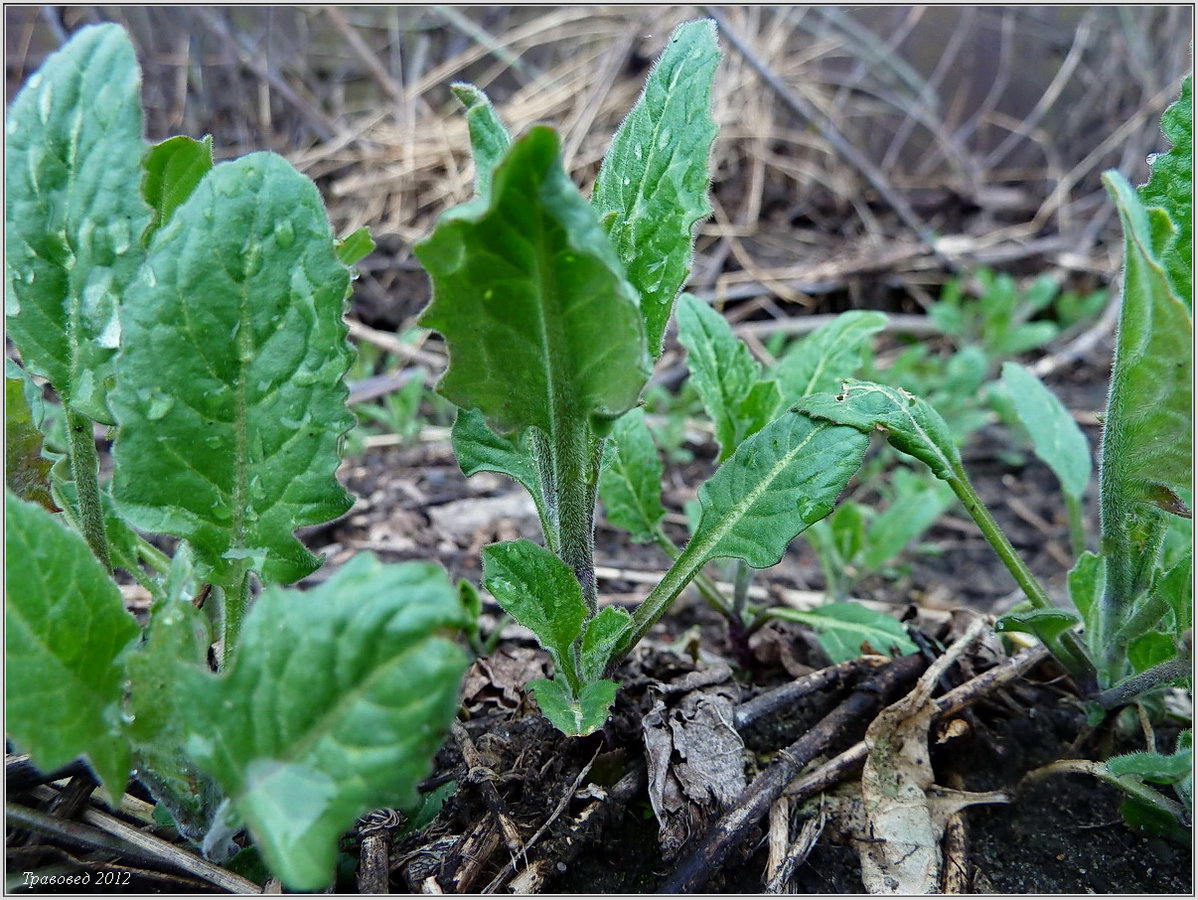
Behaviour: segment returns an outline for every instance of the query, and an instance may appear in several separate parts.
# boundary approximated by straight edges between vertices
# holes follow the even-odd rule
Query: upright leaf
[[[716,439],[720,446],[720,462],[728,458],[743,438],[766,424],[758,420],[749,421],[741,415],[742,405],[761,376],[761,366],[752,356],[747,346],[735,336],[724,317],[702,301],[689,294],[683,294],[679,302],[678,315],[679,340],[688,351],[687,363],[691,378],[715,427]]]
[[[565,734],[572,736],[586,736],[599,729],[606,722],[619,687],[615,681],[607,680],[588,682],[582,686],[577,696],[572,695],[564,685],[557,680],[537,679],[527,685],[533,692],[539,707],[552,724]]]
[[[247,617],[234,664],[223,678],[192,669],[182,688],[192,715],[187,750],[219,782],[234,809],[248,827],[269,866],[292,890],[313,891],[326,887],[332,879],[339,835],[362,813],[380,807],[410,807],[456,709],[459,679],[466,666],[466,655],[441,632],[468,624],[454,588],[441,567],[426,563],[382,564],[369,553],[360,554],[320,587],[305,593],[270,586],[263,592]]]
[[[474,185],[476,196],[487,196],[490,192],[493,173],[511,143],[510,137],[489,99],[481,89],[466,83],[456,83],[450,86],[454,94],[465,107],[475,169]]]
[[[16,496],[36,502],[51,512],[58,511],[50,492],[50,471],[53,462],[42,455],[43,435],[34,423],[33,415],[25,395],[25,384],[22,378],[5,377],[5,471],[6,485]]]
[[[1002,378],[1021,422],[1030,435],[1037,456],[1054,471],[1066,493],[1075,498],[1082,498],[1091,476],[1092,466],[1089,446],[1083,433],[1059,399],[1030,371],[1016,363],[1005,362],[1002,369]]]
[[[146,155],[143,163],[144,175],[142,183],[143,197],[152,210],[152,218],[142,237],[143,243],[147,243],[154,232],[165,223],[190,195],[204,176],[213,166],[213,138],[209,135],[198,141],[186,136],[175,136],[153,146]]]
[[[112,797],[122,795],[130,769],[130,747],[121,710],[125,680],[122,656],[140,633],[135,621],[125,612],[120,592],[83,541],[47,511],[6,491],[6,728],[14,740],[30,752],[37,766],[48,771],[66,764],[84,754]]]
[[[144,270],[129,291],[121,317],[126,340],[120,360],[121,375],[111,401],[121,425],[114,448],[114,495],[125,515],[141,530],[186,537],[216,583],[232,584],[251,558],[266,581],[292,582],[314,570],[320,563],[293,535],[294,528],[325,522],[346,511],[353,501],[335,478],[341,437],[353,425],[342,378],[352,359],[341,311],[349,273],[335,256],[332,232],[316,187],[278,155],[260,152],[214,168],[151,241]]]
[[[1102,550],[1107,559],[1108,616],[1146,587],[1159,550],[1162,509],[1177,509],[1190,487],[1192,475],[1192,319],[1186,306],[1177,295],[1154,248],[1153,219],[1169,224],[1160,209],[1144,209],[1128,182],[1116,172],[1108,172],[1102,177],[1119,210],[1125,238],[1123,299],[1102,444],[1101,487]]]
[[[69,405],[93,418],[113,423],[105,398],[114,378],[114,358],[122,337],[117,309],[143,258],[137,242],[151,215],[140,196],[141,158],[145,150],[138,65],[132,45],[122,27],[110,24],[82,29],[34,74],[14,101],[6,125],[6,319],[8,331],[29,371],[47,377]]]
[[[1070,598],[1084,621],[1090,646],[1100,646],[1094,633],[1099,626],[1096,618],[1098,602],[1103,592],[1105,577],[1105,569],[1103,557],[1088,551],[1082,553],[1067,577]]]
[[[613,652],[626,632],[631,620],[629,613],[619,607],[609,606],[603,608],[586,625],[580,655],[580,674],[582,679],[588,682],[600,680]]]
[[[600,494],[609,521],[614,525],[630,532],[633,540],[639,542],[653,541],[665,513],[661,501],[662,463],[652,436],[644,420],[644,412],[638,408],[629,411],[617,421],[605,450],[606,458],[599,486]]]
[[[675,300],[689,274],[696,225],[712,213],[708,200],[710,147],[718,130],[710,115],[712,80],[720,58],[714,22],[704,19],[679,26],[649,75],[642,95],[617,132],[597,176],[592,201],[599,214],[617,213],[609,231],[619,256],[640,296],[649,351],[655,359],[661,355],[663,337]]]
[[[1161,254],[1162,263],[1177,296],[1192,310],[1193,200],[1193,169],[1192,165],[1193,120],[1192,74],[1183,80],[1179,98],[1165,111],[1160,128],[1173,146],[1168,152],[1151,156],[1152,173],[1149,181],[1138,189],[1139,198],[1146,207],[1160,207],[1166,210],[1177,231]]]
[[[770,374],[778,383],[781,389],[784,403],[788,406],[811,394],[836,391],[844,379],[854,376],[861,365],[871,337],[885,327],[888,318],[880,312],[853,310],[841,314],[791,346]]]
[[[777,564],[792,539],[832,510],[834,503],[860,465],[868,445],[868,438],[851,428],[831,425],[796,414],[786,414],[746,440],[698,491],[703,513],[686,553],[705,560],[717,557],[741,558],[757,569]]]
[[[557,135],[547,127],[535,127],[513,144],[495,171],[491,194],[451,211],[415,252],[433,280],[433,300],[421,318],[421,325],[442,332],[449,346],[450,364],[437,389],[460,408],[481,410],[493,428],[504,433],[531,425],[541,429],[554,440],[591,416],[610,420],[634,405],[649,372],[636,292],[623,275],[622,268],[590,205],[580,196],[562,168]]]
[[[927,464],[938,478],[949,480],[954,477],[954,470],[960,467],[960,457],[948,425],[929,404],[899,388],[862,381],[847,380],[840,395],[821,394],[809,396],[798,403],[794,409],[810,417],[853,427],[867,434],[876,428],[882,430],[895,448]]]

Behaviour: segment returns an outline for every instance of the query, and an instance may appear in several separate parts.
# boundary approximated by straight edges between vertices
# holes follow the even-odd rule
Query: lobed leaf
[[[562,168],[557,134],[547,127],[535,127],[511,145],[495,172],[491,193],[445,215],[431,237],[417,246],[415,253],[433,280],[433,300],[421,317],[421,325],[441,332],[449,346],[450,362],[437,390],[461,408],[480,410],[494,429],[504,433],[534,425],[552,439],[581,419],[614,419],[635,404],[649,373],[636,291],[625,279],[622,268],[590,205],[580,196]]]
[[[784,403],[789,407],[808,395],[836,391],[845,378],[853,376],[863,363],[863,358],[872,336],[887,326],[887,317],[880,312],[853,310],[841,314],[791,346],[770,373],[780,386]]]
[[[533,691],[538,705],[549,721],[566,735],[575,736],[589,735],[600,728],[607,720],[609,712],[619,688],[615,681],[603,680],[585,683],[576,698],[558,680],[538,679],[529,683],[528,688]]]
[[[777,564],[792,539],[831,511],[837,498],[861,464],[869,442],[867,437],[850,428],[814,421],[799,414],[786,414],[747,439],[700,489],[698,495],[702,512],[687,554],[698,553],[703,560],[719,557],[741,558],[757,569]]]
[[[960,457],[948,425],[929,404],[899,388],[863,381],[847,380],[840,395],[820,394],[806,397],[795,406],[795,410],[811,417],[855,428],[867,434],[876,428],[882,430],[895,448],[916,458],[928,465],[937,477],[947,481],[955,477],[955,470],[961,466]]]
[[[605,460],[599,483],[600,495],[609,521],[617,527],[629,531],[635,542],[653,542],[665,513],[661,501],[662,463],[652,436],[645,422],[643,409],[634,408],[616,422],[605,449]]]
[[[6,276],[5,305],[7,330],[29,371],[47,377],[68,405],[102,422],[114,422],[105,399],[115,376],[114,359],[122,338],[118,307],[143,258],[137,243],[151,216],[140,194],[143,119],[140,98],[140,74],[132,44],[121,26],[109,24],[81,29],[33,75],[11,105],[6,130]]]
[[[609,232],[617,253],[640,297],[648,348],[654,359],[660,357],[664,334],[676,298],[689,276],[696,225],[712,213],[708,200],[710,148],[718,130],[710,115],[712,81],[720,57],[714,23],[708,19],[679,25],[650,73],[640,98],[615,135],[597,176],[592,201],[601,215],[615,213]]]
[[[1137,193],[1144,206],[1164,208],[1176,230],[1161,253],[1161,260],[1176,295],[1192,310],[1193,223],[1193,114],[1192,75],[1187,75],[1182,84],[1179,98],[1165,110],[1160,129],[1173,146],[1168,152],[1151,156],[1152,173],[1148,182],[1138,188]]]
[[[38,767],[50,772],[80,755],[85,756],[112,798],[122,796],[130,769],[130,748],[121,708],[125,679],[123,656],[140,632],[134,620],[126,613],[119,590],[81,538],[41,507],[6,492],[6,595],[5,614],[7,731],[15,741],[29,751]]]
[[[339,835],[363,813],[379,807],[411,807],[456,709],[459,679],[467,664],[464,652],[441,633],[468,625],[453,585],[440,567],[429,563],[384,564],[366,552],[353,559],[321,586],[303,593],[271,586],[264,590],[247,617],[233,664],[222,678],[199,670],[187,671],[181,688],[191,712],[191,727],[186,748],[203,769],[214,776],[249,829],[270,868],[290,889],[320,891],[332,879]]]
[[[50,472],[53,462],[42,455],[43,435],[34,422],[33,414],[26,399],[24,379],[5,376],[5,474],[7,487],[17,496],[37,503],[51,512],[59,511],[51,496],[50,485]]]
[[[819,643],[834,664],[858,658],[864,652],[881,653],[896,656],[917,652],[918,648],[911,640],[902,624],[893,617],[853,602],[846,601],[825,604],[807,612],[784,607],[774,607],[769,610],[769,616],[805,624],[814,629]]]
[[[292,534],[297,527],[325,522],[347,511],[353,500],[335,479],[342,436],[353,424],[342,379],[352,357],[341,312],[349,273],[336,257],[330,225],[316,187],[278,155],[260,152],[214,168],[151,241],[142,274],[130,288],[121,315],[126,339],[120,359],[121,376],[110,400],[122,426],[115,441],[113,494],[122,512],[141,530],[187,538],[215,584],[232,585],[251,559],[267,582],[292,582],[308,574],[321,563]]]
[[[474,185],[475,195],[486,197],[490,192],[494,170],[511,144],[511,138],[486,94],[474,85],[465,83],[456,83],[450,86],[454,94],[466,108],[466,116],[475,168]]]
[[[150,148],[143,161],[142,195],[152,211],[151,220],[142,236],[142,243],[147,245],[153,233],[170,219],[176,209],[184,203],[213,165],[213,138],[209,135],[198,141],[186,136],[175,136],[159,143]]]
[[[1031,372],[1017,363],[1005,362],[1002,368],[1002,378],[1021,422],[1029,433],[1037,456],[1053,470],[1066,493],[1075,498],[1082,498],[1091,476],[1092,466],[1089,446],[1084,435],[1071,415],[1058,398]]]
[[[1163,508],[1176,510],[1189,490],[1192,476],[1192,319],[1184,302],[1177,296],[1154,247],[1152,218],[1165,216],[1159,209],[1145,210],[1128,182],[1116,172],[1108,172],[1102,177],[1120,212],[1125,240],[1123,299],[1102,444],[1101,487],[1102,552],[1107,556],[1107,591],[1115,607],[1127,602],[1147,584],[1158,550]]]

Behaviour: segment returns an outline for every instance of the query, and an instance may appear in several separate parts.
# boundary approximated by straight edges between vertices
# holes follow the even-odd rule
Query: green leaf
[[[995,631],[1002,633],[1013,632],[1025,633],[1034,635],[1047,645],[1052,646],[1063,632],[1080,623],[1081,619],[1077,614],[1067,610],[1052,608],[1034,608],[1010,612],[1000,617],[995,624]]]
[[[947,481],[955,477],[955,471],[961,467],[959,454],[948,426],[936,411],[927,403],[901,389],[864,381],[847,380],[840,395],[822,394],[807,396],[795,406],[796,411],[815,418],[853,427],[867,434],[876,428],[882,430],[895,448],[916,458],[928,465],[937,477]]]
[[[634,405],[649,373],[636,292],[623,276],[621,266],[590,205],[580,196],[562,168],[558,137],[550,128],[538,126],[513,143],[494,173],[493,192],[445,215],[431,237],[417,246],[415,253],[433,280],[433,300],[420,319],[421,325],[441,332],[449,346],[450,364],[437,390],[461,408],[479,408],[493,428],[503,433],[533,425],[546,433],[552,442],[587,418],[613,419]]]
[[[1193,766],[1192,749],[1179,747],[1175,753],[1167,755],[1156,752],[1141,751],[1112,757],[1105,761],[1106,768],[1115,776],[1129,775],[1147,781],[1163,784],[1173,784],[1181,781],[1191,775]]]
[[[38,767],[49,772],[84,754],[111,797],[121,797],[130,771],[130,749],[121,709],[124,687],[123,654],[140,633],[135,621],[125,612],[120,592],[79,535],[67,529],[49,512],[6,491],[6,727],[13,740],[29,751]]]
[[[1123,300],[1103,435],[1101,508],[1102,548],[1107,560],[1107,592],[1114,611],[1146,587],[1155,564],[1162,524],[1160,507],[1171,508],[1189,489],[1192,477],[1192,321],[1187,307],[1176,294],[1153,247],[1150,218],[1160,210],[1145,210],[1127,181],[1116,172],[1108,172],[1102,177],[1119,210],[1125,238]]]
[[[696,225],[712,213],[708,200],[710,148],[718,130],[710,115],[712,81],[720,58],[714,23],[708,19],[679,25],[651,71],[640,99],[618,130],[600,168],[591,200],[601,215],[616,212],[608,230],[618,254],[640,296],[648,347],[654,359],[660,356],[665,330],[677,295],[689,275]]]
[[[727,459],[743,439],[763,424],[758,421],[745,421],[741,416],[742,405],[761,376],[761,366],[752,356],[747,346],[735,336],[725,318],[704,302],[689,294],[683,294],[679,300],[678,315],[678,339],[688,352],[687,363],[693,383],[715,428],[715,436],[720,447],[719,462]]]
[[[1178,656],[1178,649],[1171,636],[1155,631],[1151,631],[1136,636],[1127,644],[1127,656],[1134,672],[1143,672],[1157,664]]]
[[[179,831],[192,842],[201,842],[222,797],[213,780],[198,770],[183,750],[189,729],[191,710],[180,690],[182,668],[200,669],[206,667],[208,649],[213,639],[208,620],[191,602],[200,587],[193,574],[189,550],[183,545],[173,558],[162,595],[154,604],[147,639],[129,656],[126,668],[130,686],[129,707],[134,719],[128,728],[137,760],[138,778],[147,785],[156,799],[169,810]]]
[[[781,387],[784,402],[788,407],[810,394],[836,392],[845,378],[853,376],[864,362],[863,358],[872,337],[887,325],[887,317],[879,312],[854,310],[843,313],[791,346],[771,373]]]
[[[6,485],[17,496],[37,503],[51,512],[59,511],[50,493],[50,472],[53,462],[42,455],[43,435],[34,423],[32,411],[26,399],[24,379],[5,377],[5,467]]]
[[[580,656],[580,674],[583,682],[594,682],[600,680],[612,654],[624,636],[631,622],[630,613],[618,607],[608,606],[603,608],[586,624]]]
[[[529,453],[520,446],[516,440],[497,434],[489,428],[482,413],[474,409],[458,409],[451,433],[452,446],[462,472],[468,477],[483,471],[498,473],[510,477],[525,488],[539,505],[541,501],[541,484],[537,469]]]
[[[7,120],[6,165],[6,312],[8,332],[29,371],[47,377],[69,405],[93,418],[112,424],[105,397],[114,378],[114,358],[122,337],[117,309],[143,258],[137,241],[151,216],[140,195],[143,120],[140,99],[140,74],[132,45],[122,27],[110,24],[82,29],[34,74],[14,101]]]
[[[152,210],[152,218],[142,236],[143,245],[148,243],[153,233],[164,224],[192,193],[201,180],[213,166],[213,138],[209,135],[198,141],[186,136],[175,136],[152,146],[142,162],[144,173],[141,187],[143,197]]]
[[[1082,617],[1088,637],[1093,637],[1098,624],[1097,619],[1097,605],[1103,593],[1105,580],[1105,563],[1102,557],[1089,551],[1084,551],[1068,574],[1068,583],[1070,598]],[[1091,640],[1091,647],[1096,645]]]
[[[266,582],[294,582],[321,564],[292,534],[297,527],[327,522],[349,509],[353,500],[336,480],[341,437],[353,424],[342,378],[352,358],[341,313],[348,272],[334,255],[331,229],[316,187],[278,155],[261,152],[215,167],[152,240],[146,265],[126,297],[121,320],[126,339],[120,359],[121,376],[111,400],[121,425],[114,447],[114,495],[123,513],[141,530],[187,538],[215,584],[236,585],[248,558],[258,558]]]
[[[346,237],[335,242],[335,253],[339,261],[346,267],[351,267],[373,252],[376,246],[368,228],[364,226],[357,229]]]
[[[653,541],[665,513],[661,500],[663,468],[654,440],[645,422],[643,410],[635,407],[617,421],[605,449],[605,459],[598,490],[610,523],[631,533],[632,539],[637,542]]]
[[[834,503],[860,465],[869,439],[853,429],[815,422],[801,415],[787,413],[746,440],[700,489],[698,495],[703,510],[687,553],[703,560],[719,557],[741,558],[757,569],[777,564],[792,539],[832,510]]]
[[[495,544],[483,548],[483,585],[495,598],[499,604],[523,626],[530,629],[553,658],[557,671],[570,684],[576,684],[578,679],[572,644],[583,634],[583,623],[587,610],[578,581],[569,567],[553,553],[525,539]]]
[[[450,86],[454,94],[465,107],[475,168],[474,187],[476,195],[486,197],[490,192],[494,170],[511,144],[510,137],[489,99],[483,91],[471,84],[457,83]]]
[[[1160,129],[1173,146],[1168,152],[1151,157],[1152,174],[1149,181],[1138,189],[1139,198],[1146,207],[1160,207],[1166,210],[1177,231],[1162,254],[1162,261],[1176,295],[1192,310],[1193,199],[1193,176],[1192,165],[1193,119],[1192,75],[1187,75],[1182,84],[1179,98],[1164,112]]]
[[[921,481],[916,475],[899,485],[894,500],[867,527],[861,564],[868,571],[876,571],[916,540],[939,519],[954,499],[952,491],[942,482]],[[897,469],[895,475],[905,470]]]
[[[619,688],[617,682],[606,680],[587,683],[582,687],[580,695],[576,698],[557,680],[538,679],[528,683],[542,712],[551,723],[566,735],[575,736],[585,736],[599,729],[607,720],[609,712]]]
[[[1193,600],[1192,551],[1169,569],[1159,574],[1154,581],[1151,593],[1161,598],[1167,605],[1172,615],[1171,625],[1173,633],[1179,636],[1192,627],[1193,621]]]
[[[381,807],[411,807],[418,801],[417,783],[429,773],[431,761],[456,710],[459,680],[468,662],[462,650],[441,632],[468,624],[453,586],[440,566],[426,563],[383,564],[366,552],[353,559],[321,586],[305,593],[268,586],[248,614],[232,666],[224,677],[189,670],[183,686],[192,720],[186,751],[220,783],[236,813],[244,820],[272,871],[293,890],[316,891],[330,884],[340,835],[362,812]]]
[[[868,644],[872,651],[896,656],[917,652],[917,648],[907,635],[905,628],[893,617],[853,602],[828,603],[807,612],[784,607],[774,607],[769,610],[770,616],[808,625],[816,631],[818,641],[834,664],[858,658],[863,653],[863,644]]]
[[[1031,372],[1017,363],[1005,362],[1002,368],[1002,379],[1008,391],[1019,418],[1031,437],[1036,455],[1053,470],[1066,493],[1075,498],[1081,498],[1090,480],[1092,467],[1090,448],[1083,433],[1061,401]]]

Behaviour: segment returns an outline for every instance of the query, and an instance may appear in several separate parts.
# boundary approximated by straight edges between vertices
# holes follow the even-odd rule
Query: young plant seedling
[[[381,806],[415,806],[417,787],[454,713],[465,655],[445,633],[470,624],[456,591],[440,567],[421,563],[383,565],[368,554],[355,558],[316,590],[301,592],[280,587],[310,574],[322,563],[293,536],[296,528],[330,521],[353,502],[335,477],[342,438],[353,422],[343,379],[352,356],[342,315],[353,263],[373,247],[365,232],[335,242],[318,189],[280,156],[260,152],[214,166],[211,141],[177,137],[151,147],[143,140],[139,71],[131,42],[118,25],[83,28],[31,78],[8,112],[6,322],[24,367],[8,370],[6,541],[7,729],[46,771],[83,756],[112,798],[120,798],[133,768],[186,836],[220,857],[234,832],[247,827],[271,870],[294,890],[322,890],[332,879],[338,835],[362,813]],[[41,457],[31,373],[47,380],[61,398],[67,419],[68,453],[50,469]],[[125,609],[113,566],[142,582],[154,598],[145,630]],[[111,485],[100,483],[94,423],[116,426]],[[178,539],[171,557],[146,540],[146,534]],[[216,635],[222,651],[218,674],[206,662]]]

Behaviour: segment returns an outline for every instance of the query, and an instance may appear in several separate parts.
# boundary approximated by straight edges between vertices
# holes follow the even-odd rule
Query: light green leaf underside
[[[829,603],[806,612],[782,607],[772,608],[769,615],[807,625],[815,630],[820,644],[834,664],[858,658],[863,652],[863,644],[868,644],[873,652],[900,655],[916,652],[917,648],[907,635],[902,625],[893,617],[852,602]]]
[[[688,350],[687,363],[691,379],[715,428],[716,439],[720,447],[720,462],[728,458],[743,439],[764,425],[758,415],[742,415],[742,406],[761,377],[761,366],[752,356],[747,346],[735,336],[724,317],[702,301],[690,294],[682,294],[678,307],[678,340]],[[761,403],[756,403],[744,412],[760,412]]]
[[[1137,193],[1145,206],[1164,208],[1176,230],[1161,254],[1162,261],[1176,295],[1192,310],[1193,193],[1193,112],[1192,75],[1187,75],[1183,81],[1179,98],[1164,112],[1160,129],[1173,146],[1169,151],[1152,157],[1152,173],[1149,181],[1138,189]]]
[[[146,155],[143,164],[144,175],[142,183],[143,197],[152,210],[152,219],[143,236],[143,243],[147,243],[154,232],[170,219],[176,209],[183,204],[208,171],[213,167],[213,141],[210,135],[198,141],[186,136],[175,136],[153,146]]]
[[[627,413],[617,421],[605,449],[605,459],[599,485],[600,494],[609,523],[630,532],[634,542],[649,542],[655,539],[657,529],[665,514],[661,501],[662,463],[652,436],[645,422],[643,410],[636,408]]]
[[[83,541],[47,511],[6,491],[6,727],[13,740],[29,751],[38,767],[49,772],[84,754],[112,797],[122,795],[130,769],[130,750],[121,711],[124,683],[123,654],[140,633],[134,619],[125,612],[120,592]]]
[[[551,439],[589,417],[612,419],[634,405],[649,373],[636,291],[624,278],[622,268],[590,205],[580,196],[562,168],[557,134],[545,127],[535,127],[512,144],[494,174],[492,193],[446,214],[431,237],[416,247],[416,254],[433,280],[433,298],[420,323],[441,333],[449,345],[450,364],[437,389],[459,407],[480,409],[494,429],[506,433],[532,425],[542,429]]]
[[[511,143],[511,139],[489,99],[483,91],[471,84],[456,83],[450,86],[454,94],[466,108],[466,115],[475,169],[474,188],[477,196],[487,196],[491,188],[493,173]]]
[[[335,478],[342,436],[353,424],[342,378],[352,359],[342,315],[348,271],[336,258],[330,226],[316,187],[276,154],[258,153],[215,167],[151,242],[145,267],[129,292],[121,317],[126,340],[119,362],[121,375],[111,401],[121,426],[115,445],[114,497],[127,517],[141,530],[186,537],[217,584],[235,583],[247,559],[255,559],[267,582],[292,582],[312,572],[320,563],[293,535],[294,528],[326,522],[346,511],[353,501]]]
[[[770,374],[779,383],[784,403],[789,406],[811,394],[837,391],[844,379],[855,375],[861,365],[871,337],[885,327],[888,317],[878,312],[854,310],[843,313],[794,344],[780,360]]]
[[[1082,617],[1086,627],[1088,643],[1092,646],[1100,645],[1093,639],[1093,632],[1098,627],[1097,616],[1097,605],[1102,595],[1104,587],[1104,561],[1102,557],[1089,551],[1084,551],[1068,574],[1067,581],[1071,600]]]
[[[592,682],[600,679],[612,654],[627,630],[631,622],[630,613],[618,607],[608,606],[601,609],[596,616],[586,624],[580,656],[580,674],[583,682]]]
[[[380,807],[411,807],[417,800],[416,786],[426,773],[456,709],[459,679],[466,666],[465,654],[441,632],[467,624],[455,590],[440,566],[424,563],[383,564],[368,553],[359,555],[320,587],[305,593],[270,586],[262,594],[248,615],[231,671],[219,678],[200,671],[189,672],[184,687],[193,716],[187,749],[200,765],[217,779],[252,834],[268,865],[290,889],[319,891],[332,881],[338,836],[362,813]]]
[[[618,691],[618,684],[610,680],[595,681],[584,685],[578,697],[574,698],[558,680],[537,679],[529,683],[528,688],[534,692],[535,699],[547,719],[564,734],[572,736],[585,736],[599,729],[607,720],[609,711]]]
[[[617,132],[601,166],[591,200],[601,216],[615,211],[609,231],[617,252],[640,296],[649,351],[656,359],[661,353],[663,337],[676,297],[689,276],[695,227],[712,212],[708,201],[710,148],[718,130],[710,115],[712,81],[720,58],[714,22],[704,19],[679,26],[649,75],[642,95]]]
[[[1017,363],[1005,362],[1002,369],[1002,377],[1019,418],[1031,437],[1036,455],[1053,470],[1066,493],[1076,498],[1081,498],[1090,480],[1092,469],[1090,449],[1085,437],[1069,412],[1055,395],[1031,372]]]
[[[6,126],[6,324],[28,370],[47,377],[71,406],[100,421],[113,422],[105,398],[114,376],[114,358],[121,339],[118,306],[142,259],[138,241],[151,216],[140,195],[141,159],[145,150],[140,93],[140,75],[133,48],[123,29],[114,24],[82,29],[32,76],[12,105]]]
[[[25,382],[23,378],[5,377],[5,477],[7,487],[23,499],[34,501],[49,510],[57,511],[50,492],[50,471],[53,462],[42,455],[43,435],[34,422],[33,414],[25,394]]]
[[[897,388],[864,381],[847,380],[840,395],[821,394],[805,397],[794,409],[809,416],[838,424],[851,426],[865,433],[880,427],[895,448],[916,458],[928,465],[937,477],[946,480],[952,479],[956,468],[960,467],[960,458],[949,427],[934,409],[923,400]]]
[[[515,439],[497,434],[489,428],[481,412],[473,409],[458,409],[451,433],[452,446],[462,472],[468,477],[483,471],[493,472],[508,476],[524,487],[537,503],[541,503],[541,490],[539,474],[530,454],[520,447]]]
[[[1120,211],[1125,241],[1123,300],[1102,445],[1101,487],[1103,551],[1108,558],[1107,590],[1125,602],[1142,587],[1155,560],[1155,522],[1162,514],[1156,507],[1167,507],[1189,491],[1192,474],[1192,319],[1183,301],[1176,295],[1153,247],[1152,217],[1164,215],[1158,209],[1145,210],[1127,181],[1116,172],[1107,172],[1102,179]]]
[[[703,511],[687,554],[698,552],[701,558],[740,557],[757,569],[777,564],[792,539],[831,511],[837,498],[861,464],[869,439],[854,429],[816,421],[789,412],[746,440],[700,489],[698,496]]]

